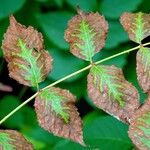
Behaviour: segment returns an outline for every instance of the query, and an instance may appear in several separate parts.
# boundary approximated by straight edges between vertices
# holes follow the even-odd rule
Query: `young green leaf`
[[[19,132],[12,130],[0,130],[0,150],[33,150],[33,148],[31,144],[27,141],[26,140]]]
[[[120,21],[123,26],[125,30],[128,34],[130,39],[135,42],[140,44],[142,40],[150,35],[150,30],[149,32],[150,24],[150,16],[149,14],[141,13],[143,12],[133,13],[128,13],[126,12],[121,16]]]
[[[96,52],[97,53],[100,49],[102,49],[105,43],[106,36],[108,28],[108,25],[106,21],[105,22],[105,18],[97,13],[85,13],[80,10],[78,10],[78,14],[69,21],[67,30],[65,32],[65,39],[70,45],[71,52],[76,56],[87,61],[92,61],[92,58]]]
[[[95,105],[114,116],[115,116],[125,122],[129,122],[130,117],[134,114],[135,110],[139,107],[139,98],[138,93],[136,89],[133,85],[126,81],[123,75],[122,70],[114,66],[104,66],[100,65],[98,66],[94,66],[92,67],[88,76],[88,92],[89,96],[93,101]]]
[[[83,140],[82,129],[82,122],[79,116],[79,114],[76,107],[75,108],[75,103],[76,99],[75,98],[69,91],[58,88],[52,87],[43,91],[36,97],[35,104],[35,110],[37,115],[38,121],[41,127],[56,135],[61,137],[68,138],[81,144],[84,144]]]
[[[11,16],[10,19],[10,25],[7,30],[7,31],[4,36],[4,39],[2,44],[2,48],[4,52],[4,57],[5,57],[8,64],[9,73],[10,77],[11,77],[16,80],[22,84],[30,86],[38,86],[39,82],[43,81],[48,74],[51,69],[51,64],[52,60],[48,53],[44,50],[43,39],[42,34],[33,29],[33,27],[29,26],[28,28],[18,23],[17,22],[13,16]]]
[[[137,74],[137,78],[139,82],[140,85],[144,91],[144,92],[148,92],[150,89],[150,48],[146,47],[141,47],[139,51],[138,50],[136,59],[137,65],[136,70]]]
[[[131,123],[129,127],[129,136],[133,142],[139,150],[149,150],[150,148],[150,94],[148,98],[148,99],[144,105],[143,103],[143,106],[139,109],[137,111],[133,116],[131,119]]]

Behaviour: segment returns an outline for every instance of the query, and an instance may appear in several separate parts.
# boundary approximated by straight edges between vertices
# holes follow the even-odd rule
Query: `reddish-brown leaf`
[[[35,110],[37,115],[38,121],[41,127],[48,131],[53,133],[55,135],[66,138],[70,139],[83,145],[84,144],[83,139],[82,126],[82,122],[76,107],[75,106],[75,102],[76,100],[74,96],[68,91],[63,89],[52,87],[51,88],[46,90],[42,95],[42,93],[37,96],[35,102]]]
[[[2,47],[6,61],[8,62],[9,76],[18,81],[19,83],[30,86],[37,86],[37,84],[45,79],[51,69],[51,66],[52,60],[47,51],[44,50],[43,39],[43,37],[41,33],[37,32],[32,26],[26,27],[17,22],[13,16],[10,16],[10,25],[7,30],[7,31],[4,36],[4,41],[3,39]]]
[[[32,144],[31,144],[24,138],[22,134],[14,130],[0,130],[0,150],[2,150],[11,149],[13,146],[13,149],[18,150],[33,150],[33,148]]]
[[[144,92],[148,92],[150,89],[150,48],[145,47],[141,47],[139,51],[138,50],[136,59],[137,65],[136,63],[137,67],[136,65],[137,78],[138,80],[140,85],[144,91]]]
[[[88,76],[88,92],[89,96],[92,100],[96,106],[100,108],[119,119],[123,121],[128,123],[131,116],[132,116],[139,106],[139,97],[138,92],[134,86],[132,84],[125,80],[122,70],[114,66],[93,66],[90,71],[89,75]]]
[[[131,119],[131,123],[129,127],[129,136],[133,142],[139,150],[149,150],[150,148],[150,94],[148,98],[148,99],[142,107],[138,109],[136,113],[135,113]]]
[[[78,14],[69,21],[67,30],[65,32],[65,39],[70,45],[70,49],[73,54],[78,57],[85,60],[90,61],[92,61],[91,60],[95,53],[99,52],[104,46],[107,33],[108,29],[108,25],[106,21],[105,22],[105,18],[98,13],[87,13],[83,12],[80,10],[78,10]]]
[[[133,13],[128,13],[126,12],[121,16],[120,21],[124,28],[127,32],[129,36],[129,38],[133,41],[137,43],[141,43],[142,40],[150,35],[150,16],[149,14],[141,13],[143,12]]]

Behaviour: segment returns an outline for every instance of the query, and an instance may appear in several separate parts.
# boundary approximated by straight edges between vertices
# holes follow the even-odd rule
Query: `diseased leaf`
[[[136,59],[137,65],[136,70],[137,74],[137,78],[139,82],[140,85],[144,91],[144,92],[148,92],[150,89],[150,48],[146,47],[141,47],[139,51],[138,50]]]
[[[93,101],[96,106],[100,108],[119,119],[120,119],[125,122],[128,122],[130,118],[134,113],[135,111],[139,106],[139,96],[137,91],[135,87],[127,81],[125,79],[123,75],[122,70],[114,66],[104,66],[100,65],[102,66],[94,66],[92,67],[88,76],[88,92],[89,96]]]
[[[13,16],[11,16],[10,19],[10,25],[5,35],[4,34],[4,39],[2,44],[2,48],[4,52],[4,57],[5,57],[8,64],[9,73],[10,77],[11,77],[19,82],[19,83],[30,86],[37,86],[39,82],[43,81],[48,74],[51,69],[51,64],[52,60],[47,51],[44,50],[43,39],[42,34],[33,29],[33,27],[29,26],[28,28],[18,23],[17,22]]]
[[[75,108],[75,103],[76,99],[75,98],[69,91],[58,88],[52,87],[43,91],[36,97],[35,104],[35,110],[37,114],[38,121],[40,125],[40,126],[56,135],[61,137],[68,138],[81,144],[84,144],[82,134],[82,122],[79,116],[79,114],[76,107]]]
[[[97,13],[87,13],[83,12],[80,10],[78,10],[78,14],[69,21],[67,30],[65,32],[65,39],[70,45],[71,52],[76,56],[82,59],[89,61],[91,61],[95,53],[99,52],[100,49],[102,49],[105,43],[106,36],[108,28],[108,25],[104,17]]]
[[[129,127],[129,136],[133,142],[139,150],[149,150],[150,148],[150,94],[148,98],[148,99],[144,105],[139,109],[137,111],[133,116],[131,119],[131,123]]]
[[[143,12],[135,13],[128,13],[126,12],[121,16],[120,21],[124,28],[127,32],[129,36],[129,38],[133,41],[137,43],[141,43],[142,40],[150,35],[150,29],[149,31],[150,25],[150,16],[149,14],[141,13]]]
[[[26,140],[20,133],[14,130],[0,130],[0,150],[33,150],[33,148],[31,144],[27,141]]]

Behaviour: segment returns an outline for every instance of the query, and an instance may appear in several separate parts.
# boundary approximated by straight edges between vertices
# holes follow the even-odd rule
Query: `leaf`
[[[64,33],[64,31],[67,25],[67,21],[71,18],[72,15],[73,14],[67,11],[59,11],[57,12],[53,12],[42,14],[38,14],[36,17],[39,24],[45,34],[52,43],[59,48],[63,49],[64,50],[68,50],[68,46],[63,37]]]
[[[38,82],[39,83],[45,79],[51,69],[51,64],[52,60],[47,51],[44,50],[43,39],[42,34],[33,29],[33,27],[29,26],[28,28],[16,22],[15,18],[12,15],[10,18],[10,25],[5,35],[4,34],[4,39],[2,45],[2,50],[3,48],[5,58],[8,63],[9,75],[14,79],[18,81],[19,83],[30,86],[38,86]]]
[[[70,48],[71,52],[72,53],[76,56],[87,61],[92,61],[92,57],[93,57],[95,53],[99,52],[99,50],[103,48],[105,43],[106,36],[108,28],[108,25],[106,21],[105,22],[105,18],[97,13],[85,13],[80,10],[78,10],[78,15],[77,15],[70,20],[68,24],[68,27],[65,32],[65,40],[70,44]]]
[[[128,129],[128,126],[125,124],[110,116],[101,116],[99,115],[92,117],[90,122],[86,120],[89,120],[89,117],[91,117],[91,113],[84,118],[84,130],[85,140],[88,146],[89,144],[90,146],[90,150],[96,149],[99,150],[130,150],[132,146],[132,143],[129,138],[127,133]]]
[[[0,149],[5,150],[33,150],[33,148],[31,144],[27,141],[26,140],[20,133],[14,130],[0,130]]]
[[[150,94],[148,98],[148,99],[144,105],[143,103],[143,106],[137,110],[137,111],[131,119],[131,123],[129,127],[129,136],[138,149],[143,150],[149,150],[150,148]]]
[[[12,1],[8,0],[1,0],[0,4],[1,2],[0,9],[0,19],[2,19],[8,16],[13,13],[14,13],[20,9],[22,9],[20,8],[24,5],[25,1],[26,0],[10,0]]]
[[[89,75],[88,76],[88,92],[89,96],[92,100],[96,106],[100,108],[119,119],[120,119],[125,122],[128,122],[130,118],[134,113],[139,106],[139,97],[138,92],[134,86],[127,81],[125,79],[123,75],[122,70],[114,66],[93,66],[90,71]]]
[[[0,121],[3,118],[9,113],[21,104],[21,103],[17,97],[11,95],[7,95],[0,99]],[[17,112],[5,122],[4,123],[5,127],[10,128],[21,128],[24,124],[24,120],[23,111],[21,110]]]
[[[141,47],[139,51],[138,50],[136,59],[137,65],[136,69],[137,73],[137,78],[140,85],[144,91],[144,92],[148,92],[150,89],[150,48],[146,47]]]
[[[128,13],[126,12],[121,16],[120,21],[123,26],[125,30],[128,34],[130,39],[135,42],[140,44],[142,40],[150,35],[149,29],[150,27],[150,16],[149,14],[141,13],[143,12],[135,13]]]
[[[128,41],[128,37],[126,33],[124,32],[122,27],[118,21],[119,20],[115,21],[117,20],[113,21],[109,21],[108,24],[109,22],[109,29],[108,36],[106,40],[106,44],[105,48],[111,49],[119,45],[120,44],[124,43],[122,42],[126,42]]]
[[[85,144],[83,143],[82,130],[82,123],[77,110],[78,109],[74,106],[75,100],[76,102],[75,98],[69,91],[58,88],[50,87],[52,88],[47,89],[43,91],[36,97],[35,104],[35,110],[37,115],[38,121],[41,127],[48,131],[53,133],[53,134],[61,137],[68,138],[81,144]]]
[[[100,7],[100,12],[105,16],[111,19],[115,19],[119,18],[122,13],[126,11],[132,11],[137,10],[138,6],[141,4],[142,0],[129,0],[131,1],[127,0],[113,0],[113,2],[109,0],[103,0],[102,2],[101,0]]]

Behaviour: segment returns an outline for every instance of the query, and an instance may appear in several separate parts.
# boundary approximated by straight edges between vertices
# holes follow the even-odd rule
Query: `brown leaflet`
[[[76,107],[75,108],[75,104],[76,98],[67,90],[61,89],[59,88],[51,87],[50,90],[57,93],[61,96],[62,96],[66,99],[62,104],[63,107],[66,108],[67,113],[69,114],[69,118],[68,122],[66,122],[58,115],[53,111],[51,102],[46,104],[46,100],[45,99],[41,99],[41,97],[39,94],[36,98],[34,106],[35,106],[35,110],[37,115],[38,121],[41,127],[57,136],[70,139],[83,145],[84,145],[83,139],[82,126],[82,122]],[[49,99],[49,101],[53,101],[51,100]],[[52,100],[55,101],[55,99]]]
[[[129,36],[129,38],[133,41],[137,43],[141,43],[142,40],[150,35],[150,16],[149,14],[141,13],[143,12],[135,13],[130,13],[126,12],[121,16],[120,21],[124,28],[127,32]]]
[[[21,51],[20,47],[18,46],[18,42],[19,40],[23,41],[26,45],[27,48],[33,50],[32,55],[34,56],[33,57],[37,58],[37,68],[40,68],[41,74],[41,79],[37,82],[40,82],[44,80],[48,74],[52,67],[52,59],[48,52],[44,50],[43,38],[42,34],[38,32],[32,27],[31,26],[27,27],[17,22],[13,16],[10,16],[10,25],[7,30],[7,31],[4,36],[4,41],[3,39],[2,47],[6,61],[8,62],[9,75],[20,83],[28,86],[32,86],[31,81],[26,79],[25,80],[26,75],[26,71],[19,67],[20,64],[28,67],[29,69],[31,66],[31,64],[30,64],[25,60],[18,56],[17,56]]]
[[[82,54],[82,50],[77,46],[77,44],[84,45],[84,44],[87,45],[91,42],[93,42],[93,46],[90,47],[93,47],[88,51],[93,51],[90,53],[92,53],[90,57],[91,57],[96,53],[100,51],[104,46],[105,45],[105,41],[108,30],[108,24],[103,16],[102,16],[98,13],[86,13],[80,10],[78,10],[78,14],[71,19],[68,23],[68,26],[65,32],[65,40],[69,43],[70,47],[71,53],[80,58],[85,60],[89,60]],[[89,27],[89,28],[94,36],[90,41],[86,43],[86,41],[82,40],[78,37],[80,33],[79,28],[80,30],[80,25],[82,21],[85,21]],[[83,49],[83,51],[86,51],[86,49]],[[90,34],[89,37],[90,39]],[[92,43],[90,44],[92,45]]]
[[[138,109],[136,113],[135,113],[131,119],[131,120],[128,133],[129,135],[129,136],[133,142],[139,150],[149,150],[150,148],[150,96],[149,94],[148,98],[141,108]]]
[[[91,69],[88,77],[88,85],[87,83],[88,93],[89,97],[91,98],[95,105],[101,109],[102,109],[111,115],[115,116],[115,117],[124,122],[129,123],[130,121],[131,116],[133,115],[138,108],[140,104],[139,103],[139,97],[138,92],[134,86],[132,84],[125,80],[122,70],[114,66],[100,66],[103,67],[108,73],[108,75],[112,77],[112,82],[111,80],[110,85],[116,85],[121,86],[116,89],[115,90],[122,96],[120,97],[123,103],[125,104],[121,106],[119,102],[120,101],[117,101],[115,97],[112,93],[110,95],[108,85],[105,84],[105,81],[102,88],[104,89],[102,90],[100,90],[99,82],[100,84],[102,81],[100,76],[96,78],[96,80],[95,81],[94,76],[91,71]],[[110,80],[108,79],[107,79],[105,80]]]
[[[148,92],[150,89],[150,49],[147,47],[141,47],[139,51],[137,52],[136,61],[136,66],[137,78],[140,85],[144,91],[144,92]]]
[[[22,134],[14,130],[0,130],[0,135],[2,133],[7,135],[11,140],[9,144],[13,146],[15,149],[16,150],[33,150],[33,148],[32,144],[27,141],[23,136]],[[2,146],[0,142],[0,150],[3,150],[3,144]]]

